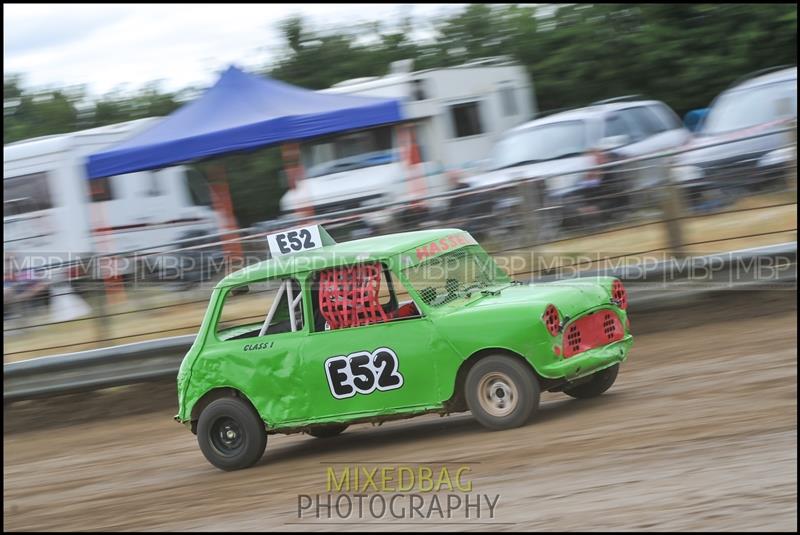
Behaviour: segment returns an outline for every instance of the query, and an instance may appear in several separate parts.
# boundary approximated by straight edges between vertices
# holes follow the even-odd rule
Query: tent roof
[[[151,128],[115,146],[89,156],[88,167],[89,179],[158,168],[235,151],[246,150],[293,140],[300,140],[338,132],[396,122],[403,120],[400,101],[366,97],[315,92],[278,81],[249,74],[231,65],[204,95],[179,109]]]

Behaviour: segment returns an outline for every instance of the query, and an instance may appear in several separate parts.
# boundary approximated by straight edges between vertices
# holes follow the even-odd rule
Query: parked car
[[[624,215],[626,210],[637,202],[637,197],[666,178],[657,166],[639,164],[600,171],[591,169],[600,164],[646,155],[678,147],[687,143],[691,135],[674,112],[662,102],[631,97],[623,97],[595,103],[590,106],[550,115],[524,124],[506,133],[495,145],[485,173],[467,178],[469,186],[490,186],[520,179],[541,177],[545,182],[545,205],[550,216],[549,225],[558,229],[570,219],[580,218],[587,212],[602,212],[604,218]]]
[[[686,149],[690,150],[677,159],[673,171],[675,180],[684,187],[686,203],[691,209],[699,211],[730,202],[744,194],[783,185],[794,157],[791,138],[788,132],[779,132],[797,118],[797,67],[757,73],[744,81],[738,82],[715,98],[701,129]]]
[[[335,436],[354,423],[386,421],[430,413],[445,414],[470,410],[478,422],[493,431],[523,426],[537,411],[541,391],[562,392],[576,398],[592,398],[611,388],[632,344],[625,291],[619,279],[601,277],[532,284],[512,280],[468,233],[454,228],[401,233],[336,244],[322,227],[313,226],[281,232],[267,236],[273,258],[229,275],[215,287],[197,339],[181,364],[177,380],[179,421],[197,435],[199,447],[210,463],[223,470],[251,467],[263,455],[269,434],[303,432],[322,439]]]

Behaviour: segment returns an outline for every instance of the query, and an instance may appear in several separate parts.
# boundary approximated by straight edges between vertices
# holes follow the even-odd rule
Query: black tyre
[[[617,377],[619,369],[619,364],[610,367],[593,374],[588,381],[570,388],[564,389],[564,393],[578,399],[584,399],[596,397],[608,390],[614,383]]]
[[[235,470],[250,467],[260,459],[264,452],[268,440],[264,423],[250,405],[238,398],[222,398],[212,402],[201,413],[198,421],[197,430],[198,443],[203,454],[211,464],[223,470]]]
[[[333,424],[331,425],[315,426],[307,431],[309,435],[318,438],[330,438],[336,436],[340,434],[347,429],[348,425],[344,424]]]
[[[513,357],[501,355],[493,355],[482,359],[474,365],[468,374],[465,383],[465,397],[469,408],[478,422],[485,427],[494,430],[510,429],[524,425],[538,409],[540,397],[540,388],[536,378],[528,365]]]

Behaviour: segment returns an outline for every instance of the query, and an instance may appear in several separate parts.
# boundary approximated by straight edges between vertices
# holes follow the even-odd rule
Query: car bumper
[[[590,349],[571,357],[562,359],[546,366],[539,372],[546,377],[553,378],[563,378],[569,380],[574,380],[589,375],[618,363],[625,361],[633,341],[633,336],[629,334],[622,339],[607,345]]]

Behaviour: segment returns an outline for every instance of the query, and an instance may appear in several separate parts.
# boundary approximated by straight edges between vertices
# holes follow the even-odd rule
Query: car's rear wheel
[[[340,434],[347,429],[348,425],[344,424],[337,425],[333,424],[331,425],[315,426],[307,431],[309,435],[318,438],[330,438],[336,436]]]
[[[580,399],[584,399],[596,397],[608,390],[614,383],[617,377],[619,369],[619,363],[600,371],[592,375],[588,381],[580,384],[573,387],[564,389],[564,392],[572,397]]]
[[[250,405],[238,398],[222,398],[212,402],[200,414],[197,427],[197,435],[200,448],[204,455],[211,464],[223,470],[235,470],[249,467],[256,463],[264,453],[267,441],[267,436],[264,423]]]
[[[469,408],[478,422],[482,425],[493,430],[509,429],[523,425],[531,418],[538,408],[540,396],[540,388],[537,380],[529,366],[515,358],[503,355],[492,355],[478,361],[468,373],[465,383],[465,397]]]

